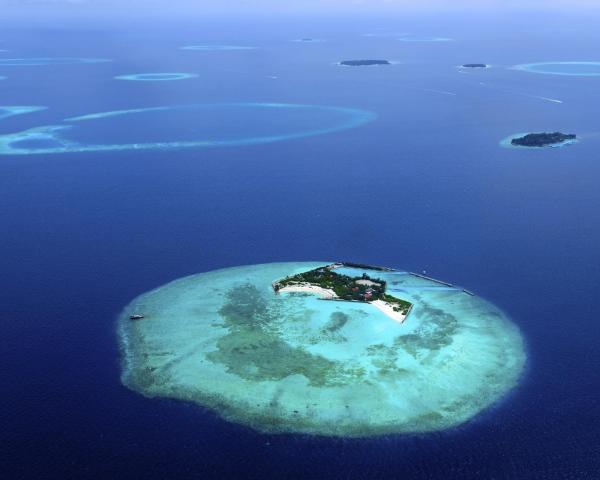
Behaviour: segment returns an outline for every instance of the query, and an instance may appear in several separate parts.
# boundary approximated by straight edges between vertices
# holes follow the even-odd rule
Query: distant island
[[[324,41],[325,40],[321,38],[309,37],[301,37],[293,40],[292,39],[293,42],[308,43],[319,43]]]
[[[340,62],[340,65],[349,66],[362,66],[385,65],[390,65],[391,63],[387,60],[366,59],[364,60],[348,60]]]
[[[514,138],[510,141],[512,145],[527,147],[536,147],[555,146],[569,143],[577,139],[576,134],[566,134],[559,132],[555,132],[553,133],[531,133],[520,137]]]
[[[370,303],[389,317],[401,323],[405,320],[412,307],[411,303],[392,296],[386,293],[386,282],[378,278],[373,278],[364,273],[360,276],[353,277],[335,272],[336,269],[343,267],[353,267],[357,264],[334,263],[275,281],[272,285],[275,293],[286,292],[294,292],[313,293],[319,295],[325,300],[332,300]],[[372,270],[387,271],[381,267],[367,267]]]
[[[487,68],[488,66],[487,64],[481,63],[469,63],[461,65],[464,68]]]

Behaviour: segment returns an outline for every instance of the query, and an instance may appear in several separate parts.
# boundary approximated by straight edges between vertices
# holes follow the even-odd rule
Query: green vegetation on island
[[[389,65],[391,64],[388,60],[367,59],[363,60],[351,60],[341,61],[340,64],[346,66],[362,66],[385,65]]]
[[[310,285],[334,292],[335,296],[334,300],[352,301],[369,303],[380,300],[389,304],[395,311],[406,315],[412,307],[411,303],[397,298],[386,293],[386,282],[378,278],[373,278],[364,272],[361,276],[354,277],[335,272],[335,269],[347,264],[332,264],[287,277],[273,283],[273,289],[277,292],[283,288],[288,287]]]
[[[577,136],[574,134],[564,134],[560,132],[556,132],[552,133],[531,133],[521,137],[512,139],[511,142],[514,145],[528,147],[541,147],[564,144],[576,140]]]

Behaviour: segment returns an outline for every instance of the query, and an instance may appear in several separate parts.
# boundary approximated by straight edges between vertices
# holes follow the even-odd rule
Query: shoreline
[[[388,303],[381,300],[376,300],[368,303],[376,308],[393,320],[397,322],[402,324],[409,314],[405,315],[401,312],[398,312],[394,310],[392,305]]]
[[[299,285],[292,285],[284,287],[278,290],[277,293],[300,293],[315,294],[319,296],[324,300],[337,301],[348,301],[339,298],[333,290],[322,288],[314,285],[306,284]],[[392,320],[399,323],[403,323],[408,315],[403,314],[394,310],[392,305],[382,300],[377,300],[369,302],[357,302],[371,305],[379,310]]]
[[[328,299],[330,300],[338,298],[334,291],[329,289],[325,289],[317,286],[306,284],[299,285],[292,285],[284,287],[278,290],[277,293],[310,293],[320,295],[324,299]]]

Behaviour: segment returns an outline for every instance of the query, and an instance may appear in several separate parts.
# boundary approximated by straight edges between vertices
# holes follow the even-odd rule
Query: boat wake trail
[[[561,104],[565,103],[562,100],[543,96],[529,94],[512,90],[498,88],[492,85],[488,85],[488,84],[484,82],[480,82],[479,85],[485,87],[495,90],[499,92],[508,94],[521,96],[525,97],[544,101],[557,104]]]
[[[562,104],[564,102],[561,100],[545,97],[537,97],[541,99],[549,102]]]
[[[458,94],[456,93],[442,90],[430,89],[423,89],[423,91],[431,92],[446,95],[453,96],[457,96]]]

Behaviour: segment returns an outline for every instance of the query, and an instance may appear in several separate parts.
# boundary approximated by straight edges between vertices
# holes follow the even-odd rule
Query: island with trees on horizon
[[[349,60],[341,61],[339,65],[348,66],[364,66],[385,65],[391,65],[391,62],[387,60],[375,59],[363,59],[361,60]]]
[[[558,146],[568,144],[574,142],[577,138],[576,134],[566,134],[559,132],[554,132],[552,133],[530,133],[520,137],[514,138],[510,141],[512,145],[526,147],[535,147]]]

